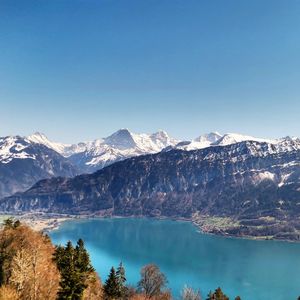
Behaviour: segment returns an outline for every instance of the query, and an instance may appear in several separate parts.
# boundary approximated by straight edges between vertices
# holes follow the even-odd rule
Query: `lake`
[[[243,300],[296,300],[300,293],[300,244],[276,241],[260,241],[232,238],[227,238],[200,233],[196,227],[189,222],[140,218],[74,220],[63,223],[58,230],[51,231],[50,235],[54,244],[64,244],[69,240],[76,242],[79,238],[83,238],[91,257],[92,263],[104,283],[112,265],[117,267],[121,260],[126,269],[128,283],[135,285],[139,279],[139,271],[142,266],[149,263],[156,263],[166,275],[173,295],[178,298],[182,287],[187,284],[200,290],[203,297],[210,291],[220,286],[231,300],[239,294]]]

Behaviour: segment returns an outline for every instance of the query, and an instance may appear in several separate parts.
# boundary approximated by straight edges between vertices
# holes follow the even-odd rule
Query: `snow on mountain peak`
[[[36,132],[28,136],[27,137],[28,140],[35,143],[41,143],[39,144],[49,143],[50,145],[50,142],[46,136],[45,134],[38,132]]]
[[[208,143],[213,143],[218,141],[222,136],[222,135],[217,132],[210,132],[212,133],[205,134],[198,137],[194,140],[195,142]]]
[[[162,130],[158,130],[158,131],[152,134],[151,133],[151,137],[153,137],[161,139],[168,139],[169,137],[169,136],[166,131]]]
[[[198,137],[191,141],[182,141],[177,144],[175,148],[188,151],[192,150],[201,149],[209,147],[214,143],[218,141],[221,137],[222,139],[222,135],[217,132],[210,132],[212,133],[204,134]]]
[[[65,148],[70,146],[62,143],[52,142],[47,138],[45,134],[39,132],[35,132],[34,134],[28,136],[27,139],[28,140],[31,142],[44,145],[47,147],[52,149],[61,154],[64,154]]]
[[[160,130],[159,131],[150,135],[149,137],[153,143],[157,145],[158,147],[162,149],[168,146],[173,145],[173,146],[177,144],[178,142],[178,141],[172,138],[168,135],[166,131]]]
[[[110,145],[110,146],[121,150],[133,148],[137,145],[136,144],[131,133],[128,129],[124,128],[122,128],[114,133],[108,137],[104,139],[105,143],[105,144]]]
[[[27,137],[10,137],[0,138],[0,162],[8,162],[14,157],[24,158],[29,156],[24,147],[31,144],[41,144],[54,150],[65,157],[69,157],[72,162],[88,172],[92,172],[117,161],[139,155],[156,153],[163,150],[178,149],[189,151],[199,149],[215,146],[224,146],[245,141],[265,142],[269,144],[268,148],[276,152],[291,151],[300,149],[300,139],[293,137],[286,137],[275,140],[262,139],[235,133],[229,133],[222,135],[217,132],[213,132],[206,134],[200,136],[191,141],[187,141],[177,140],[169,136],[166,131],[160,130],[151,134],[139,134],[130,132],[127,128],[122,128],[105,138],[97,139],[92,141],[73,144],[66,144],[53,142],[48,139],[44,133],[37,132]]]
[[[30,144],[30,142],[23,138],[19,136],[9,136],[1,138],[0,139],[0,163],[6,164],[13,160],[14,158],[21,159],[30,158],[34,159],[35,157],[33,154],[27,153],[26,149],[27,149]]]
[[[272,143],[273,141],[266,139],[256,138],[252,136],[249,136],[236,133],[228,133],[224,135],[224,136],[214,143],[214,145],[223,146],[237,143],[245,141],[250,141],[265,142]]]
[[[299,138],[294,136],[286,136],[284,137],[279,139],[276,141],[281,142],[285,141],[288,142],[292,142],[299,141]]]

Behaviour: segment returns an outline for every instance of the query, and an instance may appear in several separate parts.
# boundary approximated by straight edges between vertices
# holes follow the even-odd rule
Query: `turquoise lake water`
[[[59,229],[51,232],[50,236],[55,244],[64,244],[69,240],[76,242],[79,238],[83,238],[91,257],[92,263],[104,282],[112,265],[117,267],[121,260],[126,268],[128,283],[135,285],[139,279],[139,271],[142,266],[149,263],[156,263],[166,275],[169,282],[168,286],[175,297],[179,297],[181,288],[186,284],[201,290],[202,296],[206,296],[209,291],[221,286],[224,292],[232,299],[239,294],[243,300],[296,300],[300,293],[300,244],[274,241],[257,241],[242,239],[226,238],[199,233],[196,227],[190,223],[165,220],[128,218],[124,219],[100,219],[69,221],[63,223]]]

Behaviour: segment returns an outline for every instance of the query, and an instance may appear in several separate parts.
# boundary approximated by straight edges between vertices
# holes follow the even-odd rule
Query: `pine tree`
[[[125,287],[126,280],[125,269],[122,263],[122,261],[119,265],[118,270],[117,268],[116,274],[118,282],[118,288],[120,296],[121,297],[123,298],[125,296],[126,292],[126,285]]]
[[[116,273],[114,267],[112,267],[109,274],[108,278],[105,283],[104,288],[105,299],[117,299],[121,296],[120,294],[119,285],[119,281]]]
[[[82,239],[78,240],[76,248],[75,249],[70,241],[67,243],[66,247],[58,246],[55,252],[54,259],[61,274],[60,289],[58,293],[58,299],[63,300],[67,299],[78,300],[82,299],[84,290],[87,288],[86,280],[87,282],[88,277],[94,270],[90,262],[89,256],[85,248]]]
[[[213,294],[211,291],[208,295],[207,299],[205,300],[229,300],[229,299],[222,291],[220,287],[218,287]]]
[[[79,269],[81,273],[89,273],[94,271],[94,269],[91,264],[90,261],[89,255],[87,251],[84,246],[84,243],[82,239],[79,239],[75,250],[75,262],[76,268],[78,268]]]

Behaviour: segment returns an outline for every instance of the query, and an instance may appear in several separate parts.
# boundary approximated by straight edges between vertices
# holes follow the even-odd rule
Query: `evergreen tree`
[[[118,280],[118,284],[119,294],[123,299],[126,293],[126,285],[125,287],[126,280],[125,269],[122,263],[123,262],[121,262],[116,272],[117,280]]]
[[[220,287],[218,287],[213,294],[211,291],[208,295],[207,299],[205,300],[229,300],[229,299],[222,291]]]
[[[87,273],[87,274],[94,271],[94,269],[91,264],[90,261],[89,255],[87,251],[84,246],[84,243],[82,239],[79,239],[75,250],[75,264],[77,269],[82,273]]]
[[[58,299],[61,300],[71,299],[74,300],[78,300],[82,299],[83,293],[87,287],[86,282],[90,273],[94,271],[93,267],[91,265],[88,253],[84,247],[82,239],[78,240],[76,248],[74,248],[70,240],[65,247],[59,246],[57,247],[54,255],[54,259],[61,274],[60,289],[58,293]]]
[[[105,283],[104,288],[105,299],[117,299],[121,296],[120,293],[119,284],[119,280],[115,270],[113,266],[110,271],[110,273]]]

